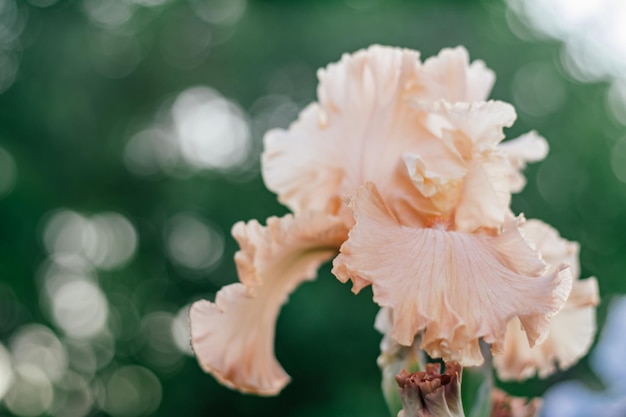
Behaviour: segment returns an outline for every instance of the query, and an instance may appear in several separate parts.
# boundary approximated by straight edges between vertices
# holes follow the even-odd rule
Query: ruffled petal
[[[347,233],[346,227],[340,219],[318,213],[305,213],[300,216],[287,215],[281,218],[269,218],[265,228],[255,221],[245,224],[241,222],[233,226],[233,234],[242,249],[235,256],[241,283],[225,286],[218,292],[214,303],[203,300],[193,304],[190,311],[191,339],[193,349],[200,364],[204,370],[211,373],[223,384],[243,392],[265,395],[275,395],[288,383],[289,378],[274,356],[274,338],[275,324],[280,308],[297,285],[315,277],[318,267],[334,255]]]
[[[388,210],[374,184],[369,184],[356,193],[351,203],[356,222],[333,264],[333,272],[343,283],[350,279],[359,283],[357,290],[369,281],[373,286],[374,301],[382,307],[391,307],[393,311],[393,325],[391,336],[403,345],[409,346],[418,332],[424,331],[421,346],[429,355],[459,362],[464,365],[479,365],[483,360],[477,340],[482,337],[497,350],[503,338],[507,323],[514,317],[520,317],[530,343],[540,340],[546,335],[550,317],[562,307],[571,289],[571,278],[565,264],[551,274],[543,275],[546,266],[520,233],[519,224],[522,220],[510,219],[498,235],[472,234],[428,228],[417,229],[401,226]]]
[[[490,153],[482,158],[472,162],[468,170],[468,174],[464,180],[462,192],[456,207],[454,222],[456,230],[471,232],[481,227],[496,228],[503,224],[508,213],[511,199],[508,177],[510,170],[507,162],[502,156],[495,153]]]
[[[580,245],[576,242],[569,241],[561,237],[557,230],[544,222],[536,219],[530,219],[524,223],[522,229],[527,239],[532,242],[537,250],[541,253],[543,260],[547,263],[550,268],[556,268],[560,263],[564,262],[569,265],[573,279],[578,279],[580,275],[579,253]]]
[[[341,197],[369,181],[375,182],[385,189],[395,189],[395,172],[402,153],[416,150],[418,145],[432,136],[423,125],[419,115],[408,101],[407,97],[417,77],[421,64],[418,52],[396,48],[373,46],[350,55],[344,55],[341,61],[319,71],[318,103],[308,106],[287,130],[272,130],[265,136],[265,150],[262,157],[262,174],[267,187],[278,194],[279,200],[297,213],[312,209],[335,213],[342,208],[350,218],[349,209],[339,204]]]
[[[462,102],[483,101],[487,99],[495,81],[495,73],[486,67],[484,61],[476,60],[470,64],[468,51],[460,46],[453,49],[447,48],[442,50],[436,57],[432,57],[426,60],[423,65],[421,82],[428,93],[434,100],[443,99],[450,102]]]
[[[451,138],[453,142],[451,145],[458,150],[465,159],[471,158],[471,153],[478,153],[489,150],[493,150],[496,145],[504,139],[503,127],[511,127],[517,117],[514,107],[507,103],[499,101],[475,102],[464,102],[450,103],[446,101],[438,101],[433,104],[430,110],[434,115],[438,115],[443,119],[438,127],[455,132],[455,135]]]
[[[459,203],[465,174],[504,138],[503,127],[510,125],[516,117],[513,107],[503,102],[469,102],[485,98],[493,82],[493,74],[479,60],[470,65],[467,53],[463,48],[445,50],[422,67],[417,52],[390,47],[374,46],[350,55],[344,55],[341,61],[319,71],[318,103],[310,104],[287,130],[276,129],[267,133],[262,161],[262,171],[267,187],[278,194],[278,199],[296,213],[313,210],[339,215],[349,224],[351,220],[350,210],[342,203],[342,197],[369,181],[377,184],[389,209],[395,214],[408,213],[407,207],[417,208],[426,216],[449,217]],[[508,185],[504,193],[494,184],[479,184],[484,189],[491,187],[491,194],[477,210],[468,206],[479,200],[469,198],[461,212],[475,212],[487,208],[489,215],[494,209],[493,201],[496,197],[499,223],[487,217],[482,227],[500,226],[505,211],[501,207],[508,204],[510,191]],[[473,180],[497,177],[492,174],[497,167],[476,168]],[[414,189],[406,189],[406,178],[407,174],[413,183]],[[403,161],[407,172],[400,173],[397,168]],[[475,218],[468,220],[462,214],[461,221],[480,223]]]
[[[592,343],[596,332],[595,306],[599,303],[598,286],[594,277],[583,280],[575,280],[569,297],[563,309],[551,319],[549,337],[542,343],[530,347],[526,336],[518,319],[513,319],[508,325],[502,349],[499,355],[494,356],[494,361],[500,380],[522,380],[537,375],[543,379],[559,369],[564,371],[586,354]],[[569,263],[575,279],[578,275],[578,244],[564,239],[550,226],[538,220],[529,220],[523,227],[523,231],[541,253],[551,270],[555,270],[561,262]]]
[[[596,319],[595,312],[598,301],[598,290],[596,278],[589,278],[584,280],[574,282],[570,298],[562,310],[552,318],[550,325],[550,332],[548,337],[543,343],[530,347],[525,333],[518,319],[514,319],[508,324],[504,342],[500,354],[494,356],[494,365],[501,380],[523,380],[537,375],[541,378],[545,378],[558,370],[565,370],[573,365],[588,352],[596,332]]]
[[[498,145],[498,150],[503,153],[510,163],[510,171],[509,175],[510,191],[516,193],[521,191],[527,182],[521,171],[526,168],[527,163],[542,161],[548,155],[549,147],[547,141],[533,130],[515,139],[503,142]]]
[[[438,101],[420,109],[428,114],[425,120],[425,125],[438,140],[439,146],[444,146],[446,151],[433,145],[432,140],[415,155],[405,155],[404,160],[409,174],[419,192],[424,196],[430,198],[435,206],[440,210],[439,216],[449,217],[454,216],[453,222],[456,229],[470,232],[482,227],[489,228],[496,228],[502,225],[509,210],[512,186],[510,177],[513,171],[509,157],[496,146],[504,137],[503,128],[512,124],[516,116],[513,107],[506,103],[495,101],[471,103]]]
[[[328,138],[327,121],[322,120],[323,110],[315,103],[308,106],[301,112],[297,121],[291,125],[289,130],[276,129],[268,131],[264,139],[265,148],[262,158],[262,174],[267,187],[278,194],[278,200],[297,214],[307,210],[337,213],[341,205],[341,186],[345,176],[344,168],[335,158],[332,140]]]
[[[444,216],[453,210],[458,203],[464,179],[467,173],[466,163],[444,146],[437,150],[431,149],[421,154],[404,154],[403,159],[408,174],[414,185],[422,196],[430,200],[432,204],[436,209],[436,215]]]

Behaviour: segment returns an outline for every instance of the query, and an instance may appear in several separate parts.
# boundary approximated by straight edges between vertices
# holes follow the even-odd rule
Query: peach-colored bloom
[[[523,227],[524,233],[536,246],[553,271],[562,262],[569,263],[574,279],[572,291],[563,309],[551,319],[549,336],[543,343],[530,347],[518,320],[514,319],[509,322],[501,354],[494,357],[494,361],[499,377],[504,380],[519,380],[528,378],[537,374],[541,377],[545,377],[556,371],[556,363],[561,370],[569,368],[587,353],[596,332],[595,307],[599,302],[597,281],[593,277],[578,281],[579,271],[578,256],[579,248],[578,244],[564,239],[550,226],[538,220],[530,220]]]
[[[341,281],[352,280],[354,292],[373,283],[375,302],[393,309],[393,329],[390,336],[403,345],[411,345],[417,333],[423,331],[422,346],[429,354],[470,364],[481,363],[478,337],[499,346],[508,320],[520,316],[530,343],[541,340],[547,331],[548,318],[561,307],[568,293],[568,275],[560,268],[544,275],[545,265],[519,232],[520,220],[509,215],[510,196],[524,185],[520,170],[546,153],[545,140],[534,135],[503,143],[503,128],[511,125],[517,116],[511,105],[495,101],[485,102],[495,77],[479,60],[471,64],[464,48],[448,49],[422,64],[416,51],[374,46],[347,56],[319,72],[318,102],[308,105],[288,130],[271,130],[266,136],[261,170],[266,184],[295,215],[269,221],[265,228],[254,222],[236,225],[233,231],[242,248],[236,258],[241,283],[222,288],[214,303],[200,301],[191,308],[192,346],[202,366],[227,385],[249,393],[276,394],[289,379],[273,356],[274,321],[283,302],[298,283],[311,278],[319,264],[331,258],[343,243],[341,256],[335,261],[334,272]],[[357,192],[350,209],[344,197]],[[355,225],[354,209],[357,224],[346,243],[347,230]],[[366,190],[356,191],[369,182]]]

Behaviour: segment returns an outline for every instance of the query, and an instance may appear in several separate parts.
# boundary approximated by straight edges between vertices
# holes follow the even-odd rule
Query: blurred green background
[[[551,223],[566,238],[581,242],[582,277],[597,275],[603,300],[598,316],[603,323],[606,303],[613,294],[626,293],[626,169],[625,112],[619,83],[606,71],[601,71],[595,54],[580,55],[557,39],[560,33],[534,29],[519,1],[281,0],[0,0],[0,407],[0,416],[234,416],[386,416],[376,363],[380,338],[372,326],[377,309],[368,290],[356,297],[324,268],[315,282],[305,284],[294,293],[279,318],[276,340],[277,357],[293,380],[280,396],[272,398],[247,397],[223,387],[201,371],[188,349],[186,311],[190,303],[201,298],[212,299],[220,287],[237,279],[232,258],[237,248],[229,232],[234,222],[286,213],[260,179],[258,161],[263,133],[271,127],[286,127],[306,104],[315,99],[316,69],[373,43],[414,48],[427,58],[447,46],[465,45],[473,59],[483,59],[498,77],[491,97],[515,104],[519,121],[506,133],[510,138],[535,128],[548,139],[552,151],[545,161],[527,168],[528,186],[513,199],[513,210]],[[547,387],[562,379],[593,379],[584,360],[574,368],[545,380],[502,385],[513,394],[541,395]]]

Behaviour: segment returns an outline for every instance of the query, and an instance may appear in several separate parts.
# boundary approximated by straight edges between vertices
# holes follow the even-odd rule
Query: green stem
[[[481,341],[481,348],[485,361],[481,366],[477,367],[465,368],[463,377],[462,392],[463,403],[466,413],[469,417],[490,417],[492,408],[492,401],[491,394],[493,387],[492,357],[490,347]]]
[[[402,406],[398,385],[395,379],[396,375],[403,369],[411,373],[420,371],[424,369],[425,359],[425,353],[419,348],[420,338],[418,335],[412,346],[408,347],[400,345],[388,339],[384,339],[381,344],[382,352],[378,359],[378,364],[381,370],[382,376],[382,380],[381,385],[383,394],[389,410],[392,417],[396,417]]]

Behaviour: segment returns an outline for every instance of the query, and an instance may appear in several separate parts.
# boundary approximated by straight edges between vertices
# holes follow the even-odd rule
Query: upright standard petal
[[[481,337],[497,351],[503,339],[507,323],[514,317],[519,317],[531,344],[544,338],[548,330],[549,320],[563,305],[571,288],[571,278],[565,264],[545,276],[545,265],[519,231],[519,219],[510,219],[498,234],[473,234],[430,228],[416,229],[400,225],[387,208],[373,183],[356,192],[351,203],[356,222],[334,263],[333,273],[342,281],[353,280],[353,291],[357,291],[368,283],[373,285],[374,300],[382,307],[391,307],[393,311],[393,325],[391,336],[403,345],[410,346],[418,332],[424,331],[421,346],[429,355],[459,362],[463,365],[479,365],[483,360],[478,341]]]
[[[432,136],[422,124],[418,114],[409,103],[408,97],[421,65],[418,52],[396,48],[374,46],[342,57],[341,61],[319,71],[318,103],[313,103],[300,113],[298,120],[286,130],[275,129],[266,134],[262,165],[263,178],[268,188],[278,194],[279,201],[297,213],[307,210],[320,210],[331,213],[344,212],[346,218],[350,217],[349,211],[340,199],[368,181],[376,182],[383,189],[393,190],[399,186],[395,182],[395,175],[402,153],[414,151],[418,144]]]
[[[512,126],[517,117],[514,107],[507,103],[499,101],[475,102],[464,102],[450,103],[444,100],[433,103],[429,109],[433,116],[434,121],[439,122],[431,126],[436,126],[443,130],[455,132],[450,145],[454,148],[466,159],[470,159],[474,154],[492,149],[505,138],[502,128]]]
[[[418,108],[427,114],[425,124],[438,141],[439,147],[435,146],[432,140],[420,147],[419,154],[413,155],[405,154],[404,160],[408,173],[419,192],[425,197],[430,199],[436,208],[440,209],[439,216],[453,217],[454,229],[471,232],[482,227],[492,228],[502,226],[509,209],[512,188],[510,180],[512,170],[510,160],[496,147],[504,137],[503,128],[511,125],[516,117],[513,107],[505,103],[496,101],[472,103],[439,101]]]
[[[467,50],[460,46],[453,49],[445,48],[435,57],[431,57],[425,61],[421,73],[420,81],[427,92],[427,96],[435,100],[443,99],[450,102],[462,102],[483,101],[487,99],[495,81],[495,73],[486,67],[484,62],[479,60],[475,61],[470,64]]]
[[[596,332],[595,308],[599,301],[597,280],[593,277],[578,281],[579,268],[578,263],[578,245],[561,238],[556,231],[548,225],[538,220],[529,220],[522,228],[528,239],[532,241],[552,270],[556,269],[561,262],[569,263],[574,277],[572,291],[563,309],[551,319],[549,335],[545,341],[532,347],[528,343],[526,335],[518,319],[513,319],[508,325],[501,353],[493,358],[499,378],[503,380],[521,380],[537,375],[544,378],[559,369],[564,370],[576,363],[588,351]]]
[[[307,210],[316,210],[339,215],[350,223],[351,213],[342,202],[342,198],[370,180],[378,186],[388,207],[395,215],[405,216],[408,207],[427,216],[450,217],[456,209],[458,220],[465,228],[498,227],[503,223],[510,199],[510,186],[500,173],[510,174],[509,162],[495,151],[496,144],[504,138],[503,127],[510,126],[516,117],[513,107],[503,102],[472,102],[486,97],[493,82],[493,73],[480,62],[470,65],[465,49],[445,50],[422,67],[417,52],[395,48],[375,46],[342,57],[341,61],[319,71],[318,102],[307,106],[288,130],[271,130],[265,137],[265,150],[262,157],[264,179],[269,189],[277,193],[279,200],[297,213]],[[486,193],[484,198],[476,198],[480,194],[472,190],[477,186]],[[404,160],[405,171],[397,170]],[[466,177],[470,185],[463,186]]]
[[[265,228],[255,221],[245,224],[241,222],[233,226],[233,234],[242,249],[235,256],[241,283],[228,285],[218,292],[214,303],[203,300],[193,304],[190,311],[191,337],[192,347],[199,362],[204,370],[211,373],[223,384],[243,392],[265,395],[275,395],[288,383],[289,377],[278,363],[274,355],[275,323],[280,309],[296,286],[304,281],[313,279],[319,266],[333,256],[346,237],[347,230],[341,219],[319,213],[304,213],[299,216],[288,215],[281,218],[269,218]]]
[[[510,171],[506,160],[495,152],[490,152],[470,164],[454,217],[455,229],[468,232],[472,232],[482,227],[497,228],[503,224],[510,209],[511,195],[507,175]]]

